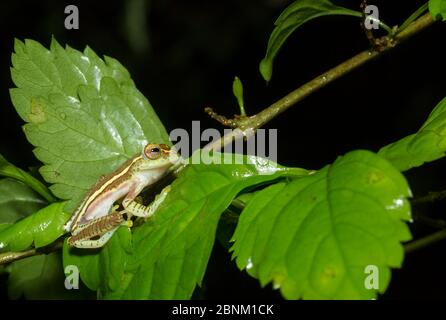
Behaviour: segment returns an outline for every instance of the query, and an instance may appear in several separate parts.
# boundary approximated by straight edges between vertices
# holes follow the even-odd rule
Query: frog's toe
[[[126,227],[130,228],[134,225],[133,224],[132,220],[128,220],[124,221],[122,225],[124,226],[128,226]]]

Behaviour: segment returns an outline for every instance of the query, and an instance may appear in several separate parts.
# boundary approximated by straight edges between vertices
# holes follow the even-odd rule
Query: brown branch
[[[415,206],[423,204],[428,203],[439,201],[440,201],[446,198],[446,190],[442,190],[444,191],[434,192],[430,192],[425,196],[414,198],[411,200],[411,204]]]
[[[414,222],[418,222],[429,227],[440,229],[442,229],[446,228],[446,221],[442,219],[437,219],[429,217],[415,211],[416,212],[412,212],[412,215]]]
[[[30,250],[19,252],[8,252],[1,254],[0,255],[0,265],[9,263],[18,260],[32,256],[33,256],[38,254],[36,250],[37,249],[30,249]]]
[[[0,265],[1,265],[13,262],[17,260],[23,259],[29,257],[44,254],[48,254],[54,251],[61,249],[63,246],[64,238],[60,238],[54,242],[44,247],[31,249],[25,251],[17,252],[8,252],[0,254]]]
[[[399,33],[390,42],[388,36],[377,39],[380,43],[387,43],[387,45],[381,48],[380,51],[370,50],[364,51],[342,63],[317,77],[303,85],[255,115],[248,117],[235,118],[231,120],[226,120],[236,124],[236,127],[242,130],[251,129],[258,129],[289,108],[333,81],[350,72],[386,52],[431,25],[434,22],[429,12],[412,23],[404,30]]]
[[[442,229],[442,230],[432,234],[420,239],[418,239],[409,243],[404,246],[406,254],[407,253],[411,253],[418,250],[426,247],[432,244],[440,241],[446,239],[446,229]]]

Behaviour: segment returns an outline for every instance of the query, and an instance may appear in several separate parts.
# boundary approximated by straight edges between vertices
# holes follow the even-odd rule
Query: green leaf
[[[267,82],[271,79],[274,59],[277,54],[287,39],[298,27],[311,20],[322,16],[333,15],[344,15],[362,17],[362,13],[335,5],[327,0],[297,0],[286,8],[275,22],[275,27],[269,38],[266,55],[260,64],[260,71],[263,77]]]
[[[434,20],[442,19],[443,21],[446,20],[446,1],[444,0],[429,0],[429,10]]]
[[[47,204],[45,200],[44,200],[32,190],[22,182],[8,178],[4,179],[0,179],[0,225],[13,223],[20,219],[29,215],[37,211]]]
[[[410,220],[410,206],[407,198],[411,194],[405,178],[390,163],[373,153],[366,151],[354,151],[339,158],[332,164],[312,175],[275,184],[255,194],[241,215],[233,239],[235,243],[232,249],[239,269],[247,269],[247,273],[260,280],[262,287],[272,281],[275,288],[279,288],[284,297],[290,299],[370,299],[376,297],[376,290],[367,290],[364,285],[367,275],[364,271],[368,265],[379,267],[379,292],[384,292],[390,280],[390,267],[400,267],[403,261],[404,251],[400,242],[411,240],[410,232],[404,221]]]
[[[11,99],[18,113],[26,123],[24,129],[27,139],[35,146],[34,153],[44,164],[40,171],[45,180],[52,184],[51,189],[56,196],[62,199],[72,199],[67,206],[67,210],[72,210],[100,175],[107,174],[127,159],[140,152],[147,142],[169,143],[168,136],[163,126],[147,100],[136,88],[128,72],[117,60],[107,57],[102,61],[88,46],[82,53],[69,47],[63,48],[53,38],[49,51],[34,40],[16,41],[12,61],[11,76],[17,88],[10,89]]]
[[[15,262],[8,266],[9,275],[8,282],[8,294],[10,299],[18,299],[23,297],[26,299],[61,299],[86,298],[85,291],[73,290],[67,290],[64,286],[64,281],[65,277],[63,272],[61,254],[60,252],[54,252],[47,255],[40,255],[26,258]]]
[[[380,155],[388,160],[401,171],[405,171],[423,164],[429,162],[442,158],[446,150],[446,98],[439,103],[431,113],[426,121],[418,132],[382,148],[379,152]]]
[[[38,193],[45,199],[49,202],[54,202],[55,200],[51,193],[45,185],[37,179],[30,174],[15,166],[10,163],[0,154],[0,175],[13,178],[17,180],[21,181],[26,184]]]
[[[250,186],[263,184],[287,176],[299,176],[307,174],[306,170],[277,167],[273,162],[261,161],[257,158],[236,156],[240,164],[226,164],[234,160],[230,154],[225,154],[223,164],[192,164],[182,171],[171,186],[171,190],[152,218],[142,225],[133,229],[133,254],[120,258],[124,254],[117,249],[108,251],[109,257],[117,260],[116,264],[126,264],[124,271],[113,275],[107,272],[101,274],[96,258],[85,259],[85,266],[81,275],[82,280],[88,282],[90,288],[100,287],[107,288],[102,282],[113,276],[121,279],[119,288],[100,293],[106,299],[189,299],[196,285],[201,283],[213,244],[220,215],[230,204],[233,198],[242,190]]]
[[[58,203],[54,203],[19,221],[0,231],[0,249],[3,251],[22,251],[29,248],[33,245],[37,248],[47,245],[53,242],[62,235],[64,234],[63,226],[70,216],[70,214],[63,212],[64,202],[60,202]]]

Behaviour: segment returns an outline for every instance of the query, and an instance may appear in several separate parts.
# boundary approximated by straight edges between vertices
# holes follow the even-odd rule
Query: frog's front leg
[[[146,206],[137,202],[133,199],[138,195],[131,192],[126,196],[122,202],[122,204],[126,212],[132,215],[145,218],[146,220],[152,216],[159,206],[164,200],[170,190],[170,186],[167,186],[162,190],[160,194],[156,196],[154,200],[150,205]]]

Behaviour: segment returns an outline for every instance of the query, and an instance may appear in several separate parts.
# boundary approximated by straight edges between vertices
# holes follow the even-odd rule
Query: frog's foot
[[[121,226],[124,226],[130,228],[133,226],[133,221],[131,219],[127,219],[129,220],[124,220],[126,221],[122,222]]]

